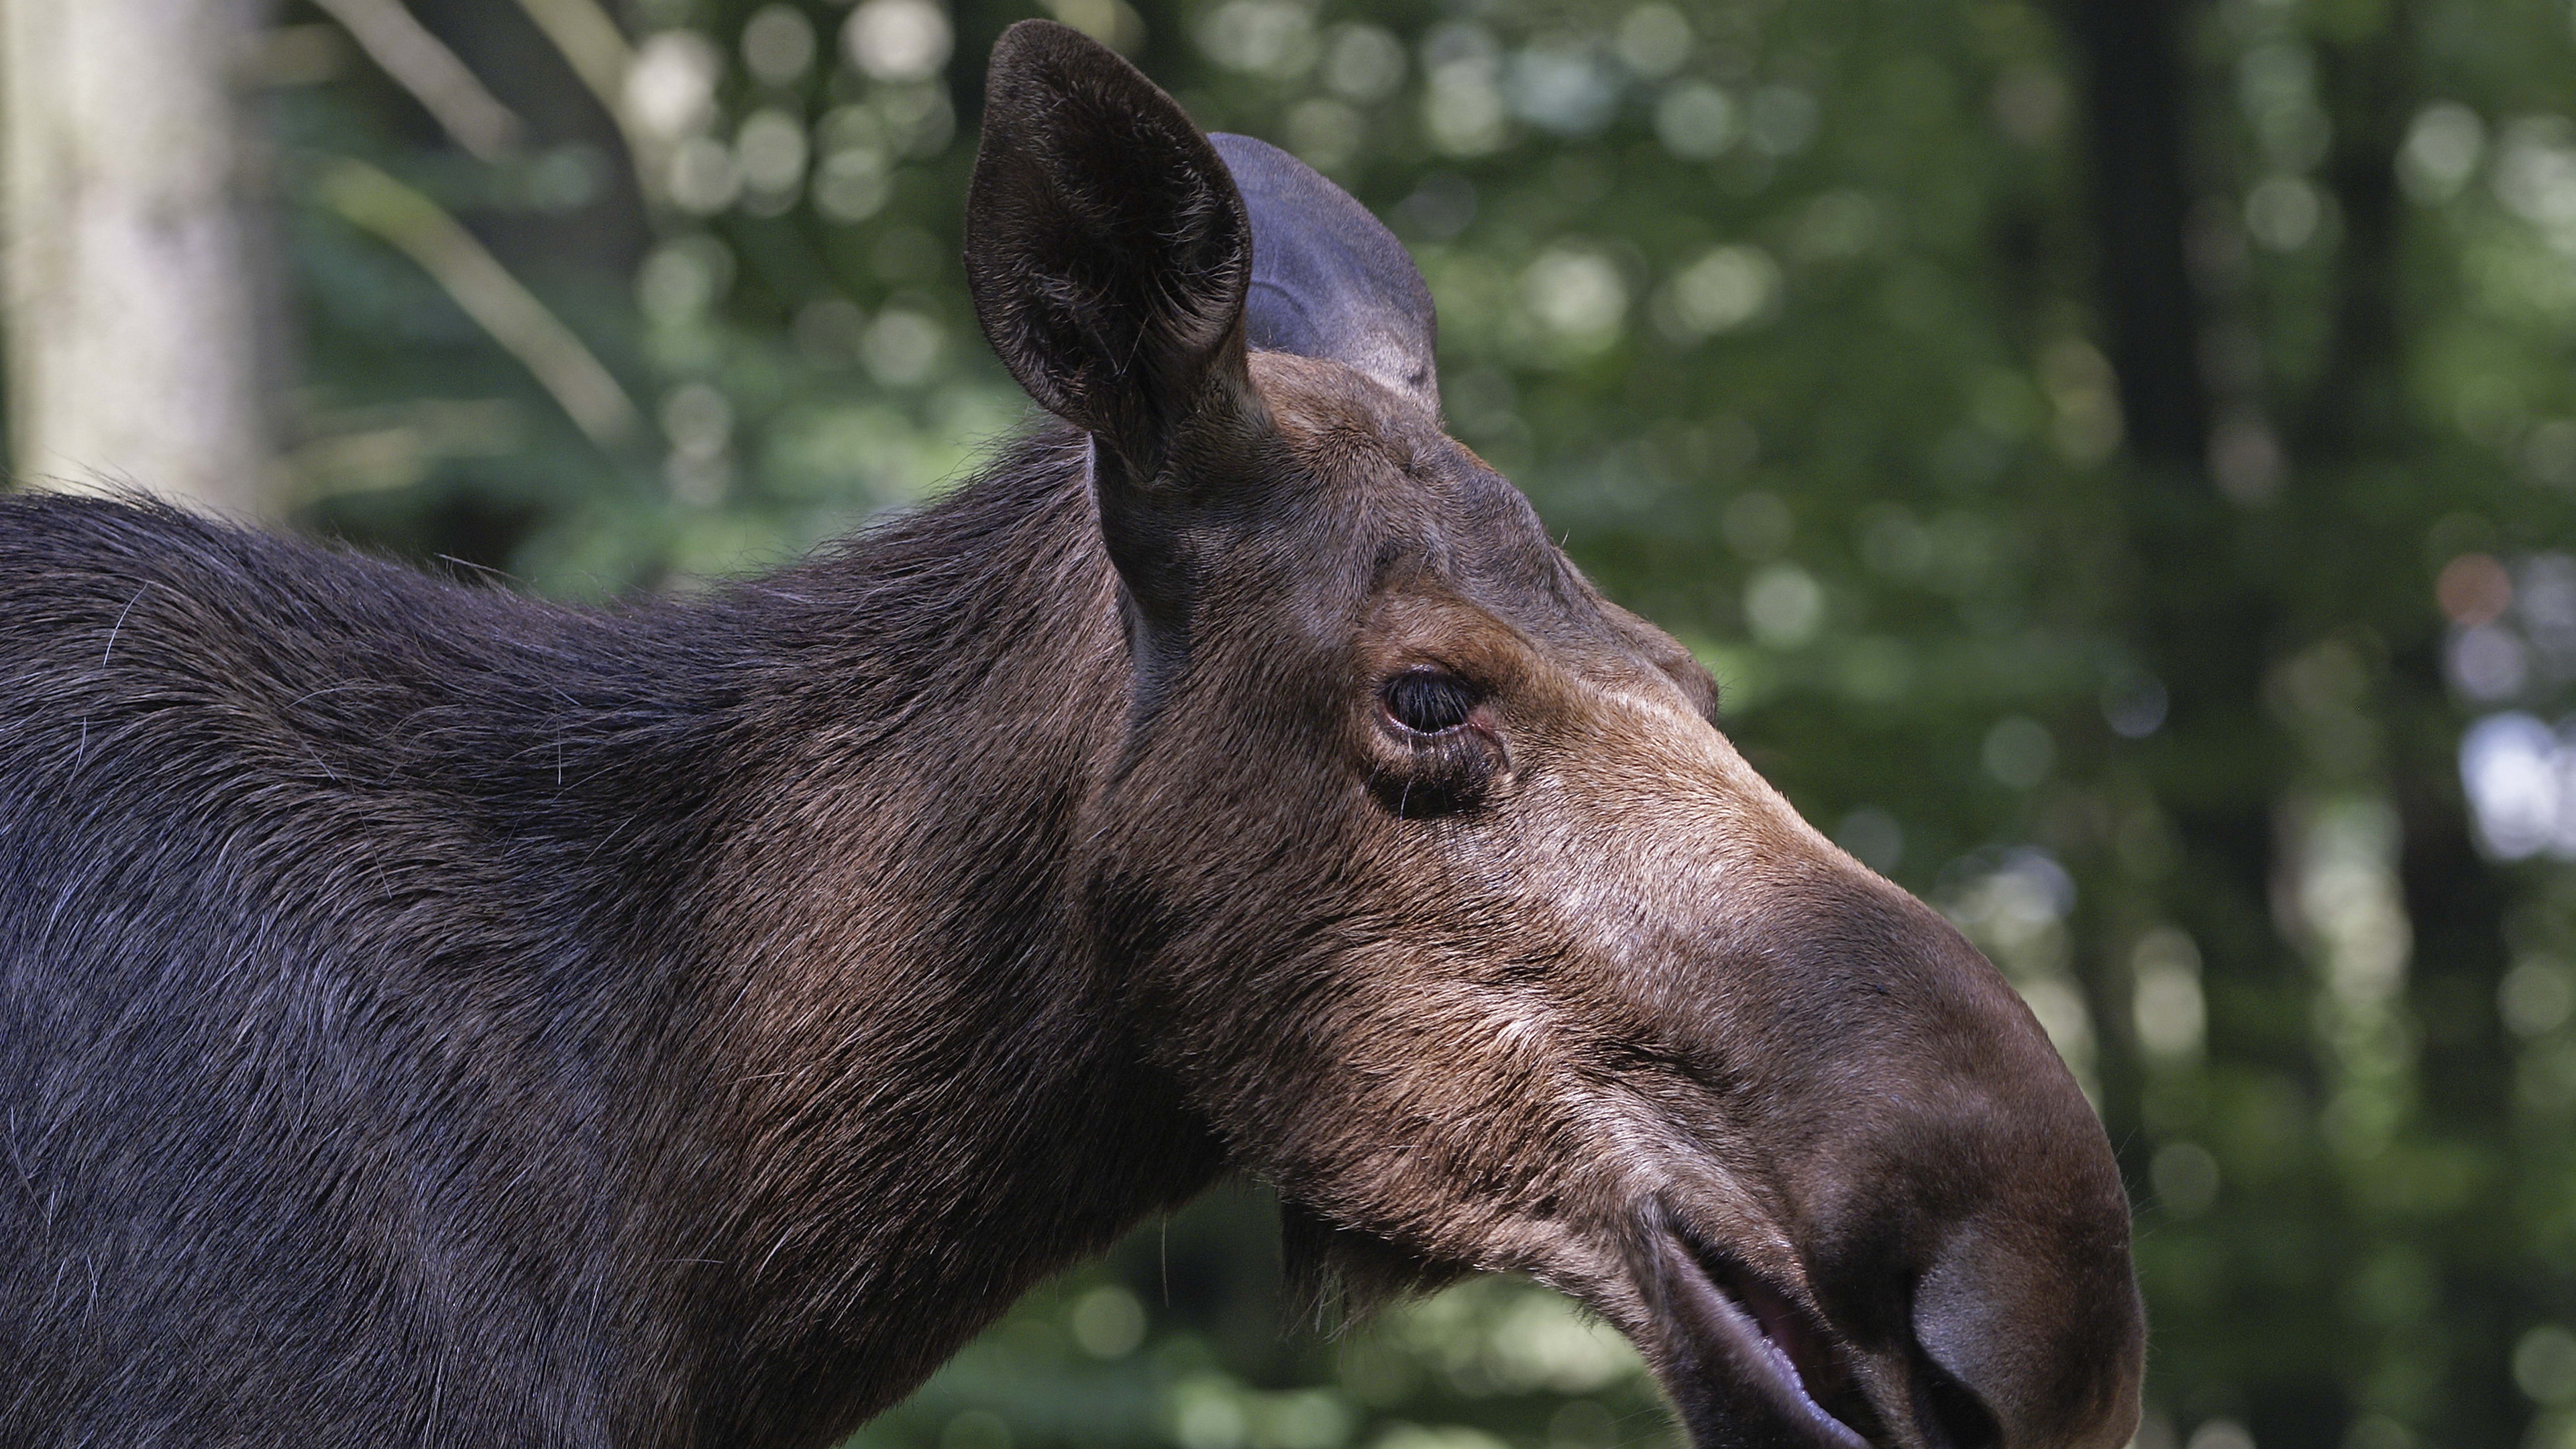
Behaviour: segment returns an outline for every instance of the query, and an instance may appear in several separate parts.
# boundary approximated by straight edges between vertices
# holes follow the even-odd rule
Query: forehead
[[[1294,486],[1318,505],[1311,514],[1336,538],[1330,549],[1346,567],[1356,562],[1368,592],[1437,593],[1481,608],[1526,633],[1556,644],[1609,643],[1618,632],[1596,593],[1551,540],[1527,499],[1509,481],[1440,429],[1437,418],[1347,366],[1285,354],[1255,353],[1253,375],[1299,477]]]

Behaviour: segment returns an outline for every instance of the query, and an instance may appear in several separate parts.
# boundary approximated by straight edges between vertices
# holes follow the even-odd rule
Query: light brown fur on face
[[[1278,443],[1263,487],[1293,498],[1216,568],[1191,688],[1174,707],[1194,725],[1155,750],[1159,769],[1223,823],[1202,861],[1157,831],[1160,874],[1207,886],[1175,911],[1207,926],[1170,943],[1145,1010],[1179,1023],[1168,1056],[1243,1163],[1328,1227],[1327,1267],[1400,1282],[1468,1268],[1522,1270],[1575,1294],[1630,1332],[1671,1373],[1683,1354],[1664,1319],[1671,1257],[1639,1241],[1677,1232],[1788,1319],[1809,1392],[1883,1443],[2120,1444],[2133,1426],[2140,1333],[2126,1270],[2126,1208],[2098,1125],[2017,995],[1945,922],[1814,832],[1710,722],[1707,677],[1669,637],[1597,598],[1502,482],[1402,398],[1331,362],[1254,353],[1250,372]],[[1452,737],[1425,744],[1387,720],[1383,682],[1426,667],[1472,682],[1479,699]],[[2016,1318],[2082,1349],[1999,1348],[2000,1327],[1914,1323],[1918,1298],[1938,1302],[1972,1259],[1988,1303],[2021,1300]],[[1926,1415],[1963,1378],[1976,1406]]]

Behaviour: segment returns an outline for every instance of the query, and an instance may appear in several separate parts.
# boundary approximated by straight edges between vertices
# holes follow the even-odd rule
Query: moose
[[[968,280],[989,343],[1049,419],[948,496],[772,575],[691,598],[576,610],[128,500],[24,495],[0,515],[0,1444],[825,1446],[903,1394],[1032,1284],[1232,1173],[1276,1185],[1291,1270],[1361,1305],[1473,1271],[1519,1271],[1571,1295],[1636,1341],[1698,1449],[2118,1449],[2137,1423],[2144,1334],[2124,1192],[2102,1127],[2019,998],[1944,920],[1806,826],[1717,729],[1713,680],[1676,642],[1592,589],[1515,489],[1442,431],[1428,291],[1398,242],[1345,192],[1262,142],[1205,134],[1137,69],[1074,30],[1030,20],[998,42],[966,222]]]

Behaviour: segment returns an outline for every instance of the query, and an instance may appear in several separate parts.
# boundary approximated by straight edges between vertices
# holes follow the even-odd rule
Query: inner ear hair
[[[1245,206],[1217,151],[1176,102],[1110,49],[1054,21],[1030,20],[1011,25],[992,51],[984,126],[965,217],[965,262],[979,321],[998,357],[1035,401],[1099,438],[1137,482],[1160,477],[1176,435],[1210,413],[1249,398],[1243,319],[1253,251]]]

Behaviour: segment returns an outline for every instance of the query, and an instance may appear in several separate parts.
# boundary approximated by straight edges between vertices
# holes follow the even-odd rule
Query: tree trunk
[[[271,296],[255,186],[259,149],[241,87],[266,0],[0,0],[0,124],[5,126],[10,441],[16,474],[29,483],[135,484],[195,506],[241,516],[262,513],[271,466],[265,358],[275,337],[263,325]]]
[[[2204,462],[2208,416],[2197,364],[2197,321],[2185,252],[2184,229],[2188,209],[2185,112],[2189,81],[2184,69],[2182,37],[2189,0],[2072,0],[2065,10],[2069,29],[2085,62],[2090,146],[2094,169],[2092,196],[2101,256],[2098,289],[2131,452],[2149,466],[2196,473]]]

